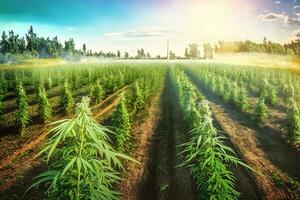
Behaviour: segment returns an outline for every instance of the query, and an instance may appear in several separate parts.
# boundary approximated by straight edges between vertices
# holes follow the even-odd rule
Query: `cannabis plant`
[[[112,127],[116,128],[115,129],[116,135],[116,139],[115,144],[118,151],[120,151],[124,152],[126,143],[130,140],[130,131],[131,127],[130,118],[128,111],[126,107],[126,101],[125,96],[122,92],[121,96],[120,101],[112,115]]]
[[[142,109],[144,104],[144,98],[141,90],[139,86],[138,82],[135,82],[134,87],[134,98],[133,96],[134,101],[133,105],[134,109],[134,111],[138,111]]]
[[[291,98],[289,101],[289,103],[287,111],[287,116],[286,120],[284,124],[284,129],[290,138],[297,143],[300,143],[300,113],[297,105],[295,101]]]
[[[102,100],[104,96],[104,91],[101,86],[99,82],[99,79],[93,89],[92,94],[92,98],[93,102],[97,104],[98,102],[99,104],[101,100]]]
[[[254,118],[257,122],[261,122],[267,119],[268,116],[267,107],[265,103],[265,99],[263,97],[259,97],[256,103],[254,110]]]
[[[51,119],[52,115],[52,109],[50,104],[47,98],[47,93],[46,95],[45,89],[43,85],[40,85],[39,89],[38,98],[38,112],[40,117],[44,123],[45,123]]]
[[[52,136],[46,142],[45,146],[38,155],[44,155],[48,165],[48,170],[36,177],[37,181],[28,189],[39,186],[41,183],[45,183],[48,187],[46,194],[49,199],[56,199],[60,200],[73,199],[79,200],[80,199],[90,200],[107,199],[118,199],[118,193],[113,190],[115,183],[120,180],[120,175],[116,170],[122,168],[121,162],[119,158],[132,159],[123,154],[116,152],[111,145],[108,135],[111,131],[97,123],[92,117],[92,113],[89,107],[89,98],[83,97],[81,103],[77,104],[75,118],[61,120],[50,124],[56,126],[51,130]]]
[[[74,101],[72,93],[70,87],[68,83],[68,81],[65,81],[62,95],[61,99],[61,103],[63,107],[66,114],[69,115],[73,110],[74,105]]]
[[[16,90],[17,96],[17,100],[16,102],[17,106],[17,110],[15,114],[15,120],[19,128],[19,131],[22,136],[24,134],[24,130],[29,123],[30,122],[29,109],[26,93],[22,85],[22,82],[19,82],[19,83]]]

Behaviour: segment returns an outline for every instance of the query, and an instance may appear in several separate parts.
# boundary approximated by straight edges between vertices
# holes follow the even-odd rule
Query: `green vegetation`
[[[125,151],[127,142],[130,140],[130,132],[131,126],[130,117],[126,107],[126,102],[125,95],[122,93],[119,104],[117,106],[112,116],[112,126],[115,127],[115,132],[117,133],[116,138],[116,149],[119,151],[123,152]]]
[[[48,122],[51,119],[52,115],[52,109],[50,104],[47,98],[47,93],[46,95],[45,89],[43,85],[41,85],[39,86],[38,101],[38,111],[41,118],[44,123]]]
[[[289,102],[288,108],[287,111],[287,117],[283,127],[290,139],[291,138],[294,142],[299,143],[300,143],[300,113],[297,105],[295,101],[291,98]]]
[[[234,176],[227,168],[227,163],[234,163],[235,165],[239,164],[248,167],[234,156],[234,150],[224,144],[224,137],[220,136],[213,124],[212,114],[210,110],[208,102],[198,95],[196,90],[185,75],[179,70],[170,69],[170,76],[173,86],[174,87],[179,100],[181,109],[187,121],[190,128],[190,138],[188,142],[184,144],[185,149],[182,153],[186,156],[186,158],[182,165],[190,168],[192,175],[196,181],[197,187],[199,191],[197,193],[197,199],[238,199],[240,193],[235,189]]]
[[[99,82],[99,80],[97,80],[96,84],[92,90],[91,94],[91,98],[93,101],[93,102],[97,104],[97,103],[101,103],[99,102],[103,99],[104,95],[104,91]]]
[[[61,103],[63,107],[66,114],[68,115],[72,113],[74,105],[74,101],[72,92],[71,91],[70,87],[68,83],[68,82],[67,80],[64,84],[63,92],[61,100],[62,100]]]
[[[19,83],[16,90],[17,94],[17,99],[16,103],[17,105],[17,109],[15,117],[16,122],[19,127],[19,131],[21,135],[23,135],[26,127],[29,124],[30,120],[28,106],[26,93],[22,85],[22,82],[19,82]]]
[[[259,97],[257,100],[254,111],[254,119],[258,122],[262,122],[267,119],[268,115],[267,110],[267,106],[265,104],[265,99],[263,97]]]
[[[52,136],[48,139],[44,148],[39,154],[47,156],[48,170],[37,177],[37,181],[31,186],[31,188],[45,182],[49,184],[47,192],[47,197],[51,199],[118,199],[118,193],[113,190],[113,184],[120,180],[120,174],[115,170],[123,168],[119,158],[131,159],[129,157],[114,150],[109,142],[108,134],[110,131],[106,128],[95,122],[89,107],[89,99],[84,97],[81,102],[77,105],[75,118],[62,120],[52,124],[57,126],[51,130]],[[65,148],[56,148],[62,146]]]

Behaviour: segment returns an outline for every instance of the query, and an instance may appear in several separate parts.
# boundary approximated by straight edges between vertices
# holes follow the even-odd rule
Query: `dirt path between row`
[[[152,102],[146,111],[149,114],[139,123],[134,125],[131,132],[133,139],[135,144],[134,151],[131,156],[141,164],[133,162],[127,162],[125,172],[123,175],[123,179],[119,185],[117,190],[121,192],[121,199],[126,200],[134,200],[138,199],[140,188],[139,184],[141,180],[145,170],[146,164],[148,161],[148,154],[150,143],[158,122],[160,114],[160,109],[159,107],[161,91],[156,94],[157,95],[153,98]]]
[[[156,130],[153,136],[149,153],[149,159],[141,184],[141,189],[139,199],[144,200],[188,200],[193,199],[194,192],[196,191],[193,186],[193,183],[188,172],[184,167],[176,167],[182,163],[182,157],[177,154],[181,151],[177,146],[185,142],[186,131],[184,131],[183,121],[179,111],[179,107],[176,103],[177,99],[172,93],[170,85],[169,78],[166,78],[163,91],[160,102],[161,116]]]
[[[257,184],[264,195],[264,199],[270,199],[274,200],[279,199],[296,199],[296,192],[279,186],[274,179],[274,177],[285,181],[291,174],[294,179],[299,180],[300,176],[300,172],[299,168],[300,164],[300,158],[299,153],[288,144],[279,134],[274,132],[274,130],[269,127],[261,127],[256,125],[244,115],[240,113],[207,90],[203,87],[200,86],[201,91],[207,98],[210,102],[213,113],[216,120],[228,135],[232,144],[239,152],[242,157],[255,171],[253,175]]]

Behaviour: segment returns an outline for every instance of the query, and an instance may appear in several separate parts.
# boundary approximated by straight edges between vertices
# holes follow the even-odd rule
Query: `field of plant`
[[[256,67],[242,65],[201,62],[175,62],[137,61],[133,62],[82,63],[49,65],[45,67],[6,68],[0,71],[0,199],[152,199],[300,199],[300,113],[298,105],[300,98],[300,77],[284,68]]]

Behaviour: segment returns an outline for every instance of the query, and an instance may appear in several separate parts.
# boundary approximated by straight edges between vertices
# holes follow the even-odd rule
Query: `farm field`
[[[274,68],[267,66],[250,66],[228,63],[197,61],[117,61],[119,62],[55,64],[44,66],[5,68],[0,71],[0,146],[0,199],[6,200],[15,199],[150,199],[300,199],[300,114],[298,106],[300,99],[300,77],[289,68]]]

